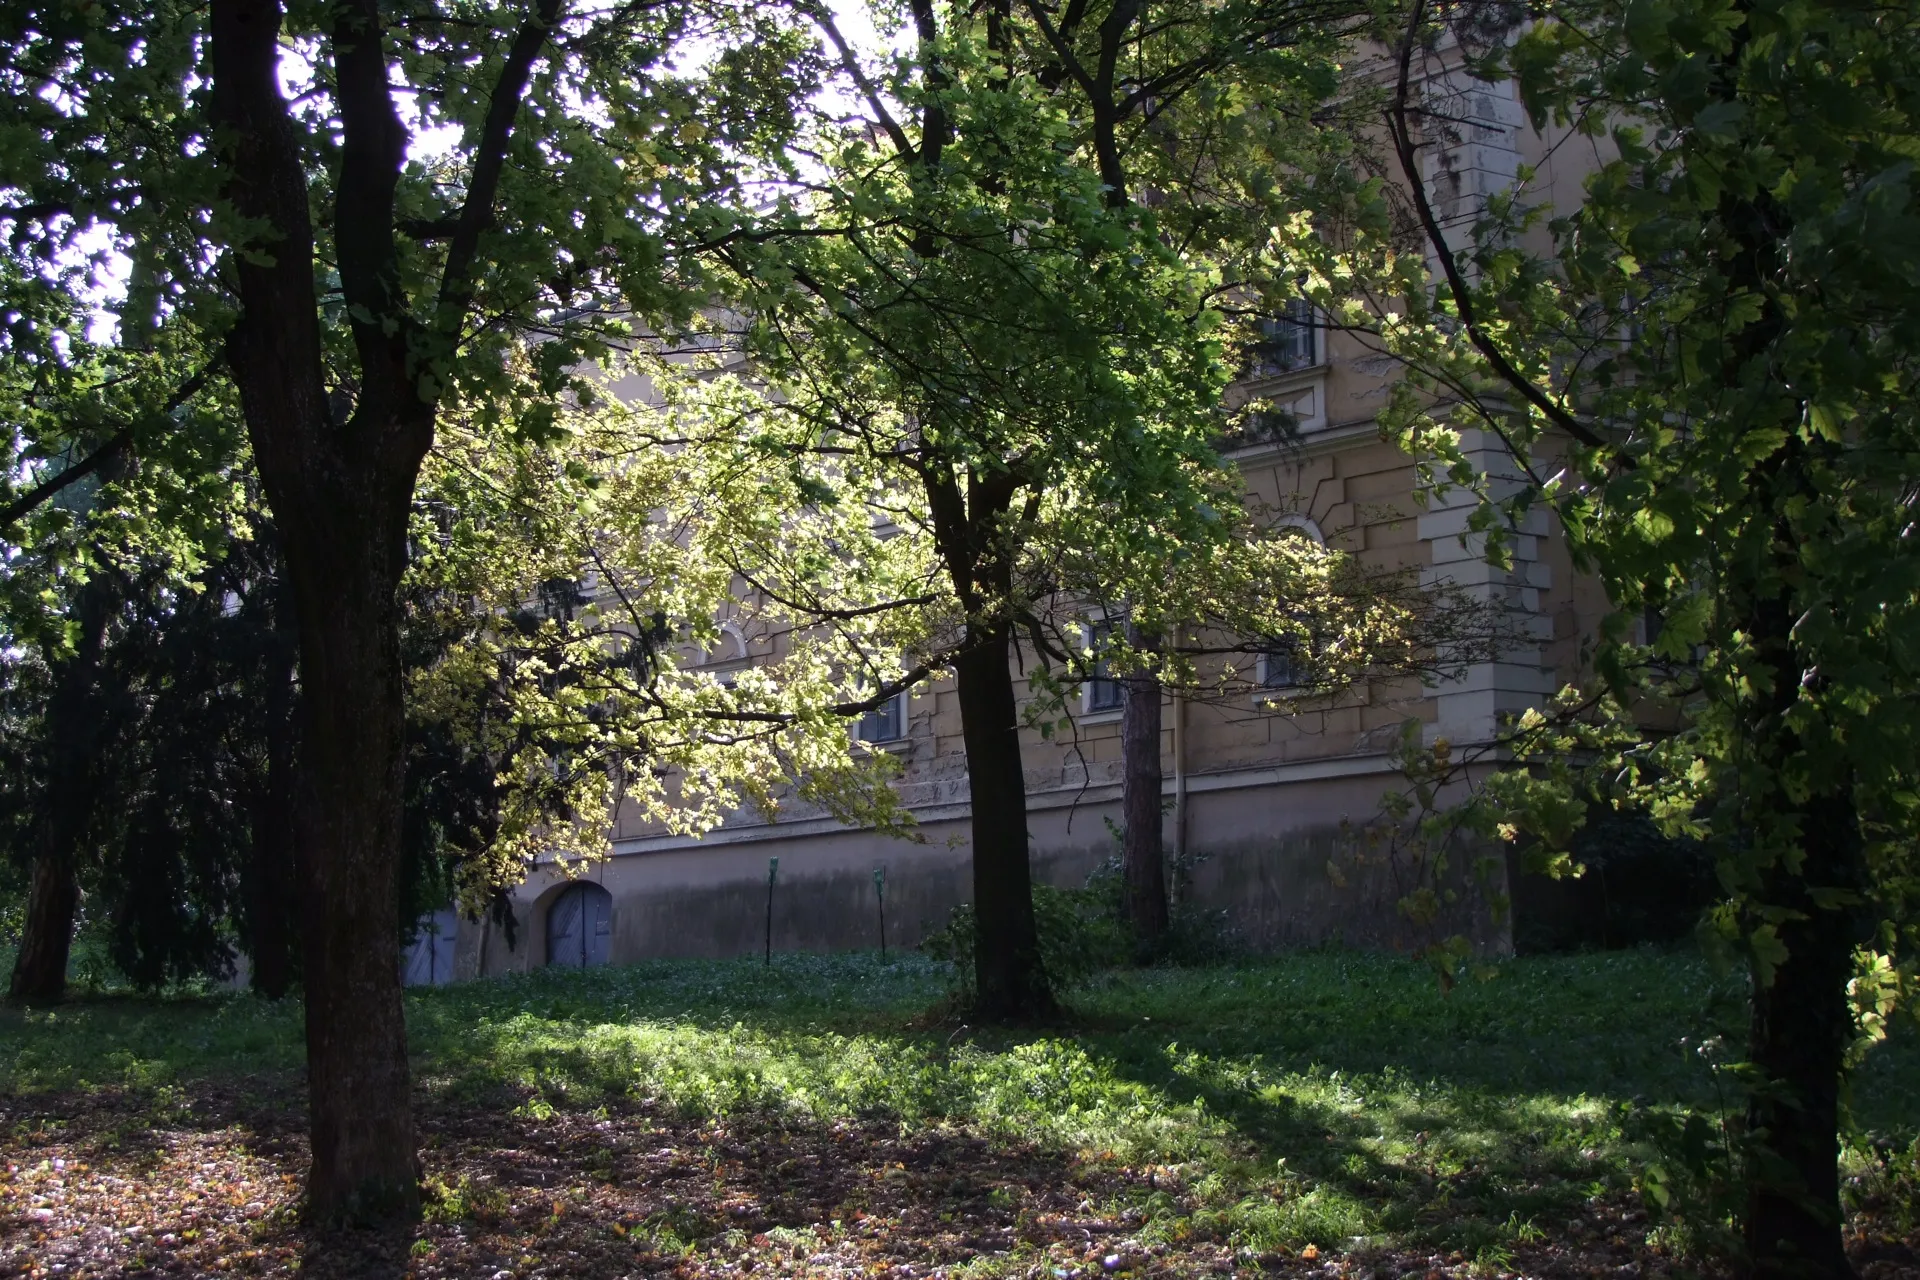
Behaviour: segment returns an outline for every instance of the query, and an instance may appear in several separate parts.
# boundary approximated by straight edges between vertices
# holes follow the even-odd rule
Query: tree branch
[[[0,529],[6,528],[66,488],[99,470],[127,449],[132,440],[132,427],[122,428],[84,458],[0,509]]]
[[[924,88],[928,98],[922,107],[921,139],[919,159],[925,169],[931,171],[939,165],[944,148],[950,137],[951,122],[945,107],[936,100],[952,81],[936,51],[939,36],[933,0],[910,0],[919,46],[919,54],[926,81]]]
[[[355,419],[389,422],[415,395],[405,367],[407,343],[402,329],[407,307],[399,283],[394,208],[407,140],[389,89],[383,26],[377,0],[340,0],[333,6],[332,41],[342,133],[340,169],[334,217],[338,269],[361,368],[363,390]]]
[[[1400,168],[1408,184],[1424,234],[1437,257],[1460,320],[1472,343],[1502,380],[1559,427],[1587,447],[1608,449],[1608,441],[1557,403],[1515,367],[1498,344],[1489,337],[1479,323],[1468,286],[1436,216],[1418,168],[1418,157],[1409,126],[1410,66],[1417,33],[1425,8],[1425,0],[1415,0],[1398,53],[1398,75],[1395,95],[1385,114]]]
[[[853,81],[876,116],[876,121],[892,142],[898,155],[909,163],[917,161],[917,152],[904,130],[888,109],[876,86],[861,68],[853,51],[829,13],[810,5],[806,12],[824,32],[839,54],[842,67]]]
[[[562,0],[536,0],[536,10],[516,34],[493,90],[475,156],[472,178],[450,242],[439,297],[441,329],[445,335],[461,323],[474,295],[471,271],[481,234],[493,219],[493,205],[504,164],[507,145],[534,62],[558,19]]]

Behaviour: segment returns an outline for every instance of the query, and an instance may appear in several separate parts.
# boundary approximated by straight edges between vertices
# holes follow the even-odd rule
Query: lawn
[[[1416,963],[1348,952],[1304,953],[1228,967],[1117,972],[1074,996],[1071,1020],[1040,1032],[978,1030],[938,1014],[945,973],[919,957],[779,955],[774,962],[667,962],[476,983],[409,994],[429,1201],[427,1220],[402,1239],[310,1241],[293,1216],[301,1159],[299,1011],[242,997],[157,1000],[101,995],[49,1012],[0,1014],[0,1276],[58,1260],[67,1274],[272,1273],[304,1261],[306,1274],[559,1275],[803,1273],[1068,1277],[1109,1272],[1215,1274],[1264,1268],[1329,1274],[1624,1275],[1698,1270],[1712,1215],[1649,1215],[1643,1186],[1651,1163],[1681,1208],[1704,1186],[1648,1137],[1667,1118],[1698,1110],[1717,1122],[1716,1064],[1745,1017],[1740,983],[1686,954],[1649,951],[1512,960],[1444,995]],[[1871,1052],[1854,1089],[1858,1136],[1846,1156],[1858,1257],[1872,1276],[1910,1271],[1916,1130],[1920,1132],[1920,1047],[1905,1029]]]

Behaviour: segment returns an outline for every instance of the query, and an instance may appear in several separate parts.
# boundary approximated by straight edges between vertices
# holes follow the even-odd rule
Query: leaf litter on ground
[[[868,957],[782,957],[771,975],[746,965],[679,962],[465,985],[411,996],[427,1206],[419,1225],[386,1235],[312,1234],[298,1220],[305,1151],[295,1012],[243,998],[174,1002],[113,1001],[13,1019],[0,1062],[0,1276],[379,1275],[427,1277],[804,1275],[1094,1280],[1098,1277],[1281,1274],[1355,1280],[1508,1276],[1645,1278],[1715,1271],[1647,1210],[1634,1186],[1637,1151],[1618,1122],[1627,1097],[1705,1106],[1698,1054],[1677,1042],[1723,996],[1694,957],[1656,954],[1511,962],[1501,993],[1422,994],[1417,966],[1381,957],[1320,952],[1222,969],[1120,973],[1080,995],[1074,1023],[1002,1036],[917,1021],[944,981],[933,965]],[[1867,1280],[1920,1276],[1907,1189],[1853,1155],[1855,1257]],[[1864,1083],[1884,1165],[1913,1148],[1914,1059],[1904,1041],[1878,1050]],[[1608,995],[1599,1011],[1564,997],[1588,986]],[[1617,1018],[1604,1049],[1592,1018]]]

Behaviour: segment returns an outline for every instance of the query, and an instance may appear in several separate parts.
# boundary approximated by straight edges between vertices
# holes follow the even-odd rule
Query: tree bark
[[[417,1209],[419,1169],[414,1144],[398,939],[399,845],[402,817],[402,684],[393,569],[361,559],[329,563],[324,549],[289,547],[289,563],[309,565],[295,580],[301,615],[300,758],[296,858],[305,889],[301,932],[310,1095],[312,1159],[308,1194],[312,1212],[327,1219],[374,1220],[409,1215]],[[399,548],[384,548],[382,559],[398,560]]]
[[[1152,673],[1143,671],[1126,678],[1122,727],[1123,784],[1122,807],[1123,837],[1123,874],[1126,911],[1138,949],[1150,953],[1164,942],[1169,920],[1163,838],[1161,743],[1162,685]],[[1129,639],[1135,647],[1147,652],[1157,647],[1157,640],[1129,625]]]
[[[1829,794],[1801,807],[1803,863],[1797,870],[1778,865],[1769,872],[1765,900],[1794,914],[1779,926],[1788,957],[1775,968],[1770,984],[1754,974],[1749,1053],[1762,1078],[1748,1105],[1749,1163],[1745,1242],[1752,1273],[1759,1280],[1849,1280],[1855,1273],[1844,1252],[1838,1164],[1839,1096],[1852,1019],[1846,995],[1858,933],[1853,910],[1815,902],[1816,887],[1857,893],[1864,878],[1863,841],[1850,796]]]
[[[1767,757],[1771,793],[1749,812],[1759,840],[1768,828],[1793,827],[1792,847],[1776,849],[1761,862],[1748,928],[1773,922],[1787,956],[1768,974],[1757,960],[1752,966],[1749,1058],[1759,1075],[1748,1097],[1744,1239],[1749,1269],[1758,1280],[1851,1280],[1855,1273],[1845,1254],[1839,1172],[1839,1099],[1853,1022],[1846,994],[1860,933],[1860,905],[1869,880],[1863,836],[1850,780],[1828,781],[1802,800],[1789,795],[1785,779],[1807,745],[1789,726],[1805,682],[1821,685],[1818,662],[1795,642],[1798,608],[1788,584],[1794,581],[1798,539],[1784,513],[1773,527],[1774,575],[1756,582],[1746,630],[1773,675],[1771,696],[1755,706],[1748,737]],[[1794,498],[1815,489],[1807,445],[1792,439],[1754,472],[1754,488],[1783,513]]]
[[[1010,659],[1011,627],[1004,623],[976,624],[970,645],[956,662],[956,681],[970,787],[973,883],[976,926],[974,957],[977,1014],[986,1020],[1017,1021],[1047,1017],[1057,1011],[1041,959],[1033,908],[1025,787]]]
[[[9,998],[24,1003],[49,1003],[64,999],[79,894],[77,861],[88,832],[100,734],[97,683],[106,630],[117,599],[117,588],[105,572],[97,572],[79,590],[74,604],[80,632],[75,652],[57,665],[56,683],[48,705],[48,774],[39,796],[39,812],[35,815],[34,854],[23,937],[10,979]]]
[[[78,882],[72,860],[43,849],[33,860],[22,938],[10,979],[9,996],[15,1002],[30,1004],[56,1003],[64,998],[78,895]]]

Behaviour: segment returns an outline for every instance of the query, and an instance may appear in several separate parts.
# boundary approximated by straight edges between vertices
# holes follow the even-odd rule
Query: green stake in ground
[[[771,968],[771,936],[773,912],[773,897],[779,859],[775,856],[769,859],[769,868],[765,933],[765,966]]]

